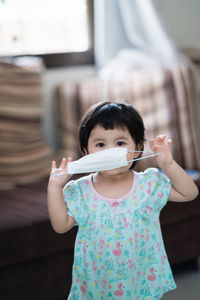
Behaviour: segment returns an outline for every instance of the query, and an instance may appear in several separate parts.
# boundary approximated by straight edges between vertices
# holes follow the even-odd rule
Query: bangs
[[[108,109],[104,108],[97,114],[93,122],[92,126],[93,128],[97,125],[101,125],[103,128],[107,130],[110,129],[127,127],[127,121],[125,116],[123,112],[119,109]]]

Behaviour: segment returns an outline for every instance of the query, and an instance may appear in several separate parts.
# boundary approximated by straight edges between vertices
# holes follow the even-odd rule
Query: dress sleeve
[[[149,174],[149,179],[147,183],[149,186],[151,193],[151,197],[152,197],[151,201],[153,201],[153,204],[155,211],[160,212],[161,210],[166,204],[169,198],[170,191],[172,186],[171,182],[167,176],[162,172],[155,168],[150,168],[148,172]]]
[[[82,225],[86,220],[86,215],[87,215],[84,208],[83,201],[81,194],[80,188],[76,181],[70,181],[64,186],[63,191],[64,201],[66,205],[68,211],[68,215],[73,216],[77,224],[78,225]]]

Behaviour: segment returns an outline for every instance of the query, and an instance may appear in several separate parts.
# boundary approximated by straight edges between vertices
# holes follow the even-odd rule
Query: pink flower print
[[[141,274],[141,272],[139,271],[137,272],[137,276],[136,280],[138,281],[139,277]]]
[[[128,260],[129,265],[128,268],[131,269],[134,267],[134,263],[133,265],[132,260]]]
[[[154,272],[155,271],[154,268],[150,268],[150,273],[152,274],[147,277],[150,282],[151,280],[151,282],[155,280],[156,280],[157,277],[156,276]]]
[[[161,258],[163,266],[165,264],[164,259],[165,261],[166,257],[164,254]]]
[[[146,191],[149,196],[151,193],[151,182],[149,180],[147,183],[148,187]]]
[[[99,248],[100,246],[100,250],[101,248],[102,250],[105,243],[104,240],[100,240],[99,242],[100,244]]]
[[[80,289],[83,293],[84,295],[86,292],[86,288],[85,288],[87,283],[85,282],[87,281],[83,281],[83,284],[80,288]]]
[[[164,197],[164,193],[162,191],[161,195],[159,192],[157,195],[158,197],[162,199]]]
[[[129,223],[125,217],[124,220],[124,227],[129,227]]]
[[[116,207],[120,204],[119,203],[115,201],[115,203],[114,201],[111,205],[112,207]]]
[[[105,289],[107,285],[107,284],[106,280],[101,281],[103,282],[103,288]]]
[[[120,256],[121,252],[120,246],[122,245],[118,242],[116,244],[116,248],[118,249],[115,249],[111,252],[116,256]]]
[[[160,243],[157,243],[158,252],[160,252]]]
[[[147,209],[150,214],[153,215],[153,208],[148,206],[147,205]]]
[[[147,227],[146,229],[146,242],[148,242],[149,238],[148,231]]]
[[[97,270],[94,260],[92,263],[92,270],[95,271]]]
[[[139,235],[140,234],[136,233],[134,235],[135,239],[135,243],[139,242],[138,241],[137,239]]]
[[[124,293],[124,291],[122,289],[123,286],[122,283],[119,283],[118,286],[119,290],[114,291],[114,295],[119,297],[123,295]]]
[[[87,250],[86,252],[87,243],[85,241],[83,249],[83,253],[86,254]]]

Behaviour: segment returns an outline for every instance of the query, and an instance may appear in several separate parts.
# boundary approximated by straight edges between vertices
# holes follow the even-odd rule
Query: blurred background
[[[18,299],[41,300],[61,300],[67,298],[71,282],[71,271],[73,260],[73,247],[77,229],[74,228],[69,232],[60,236],[52,231],[49,221],[46,200],[46,189],[52,160],[59,162],[63,156],[72,156],[75,160],[81,156],[78,143],[78,125],[81,116],[91,104],[101,101],[126,101],[136,107],[144,119],[147,140],[161,133],[173,138],[173,156],[196,182],[199,187],[200,151],[200,51],[199,17],[200,5],[199,0],[108,0],[14,0],[0,0],[0,237],[1,241],[0,254],[0,299],[5,300]],[[169,260],[172,266],[178,289],[165,295],[162,299],[189,299],[198,300],[200,292],[199,283],[200,277],[199,266],[200,244],[200,204],[198,199],[187,203],[168,203],[161,213],[161,223],[164,240]],[[153,160],[143,161],[137,166],[139,171],[154,165]],[[147,142],[144,150],[148,150]]]

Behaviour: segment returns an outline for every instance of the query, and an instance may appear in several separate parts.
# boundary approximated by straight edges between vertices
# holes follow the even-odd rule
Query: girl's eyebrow
[[[121,137],[116,137],[116,140],[128,140],[128,138],[124,136],[119,136]]]
[[[102,137],[103,138],[100,137],[98,138],[96,138],[92,141],[94,142],[105,141],[106,139]],[[116,137],[115,140],[128,140],[128,138],[124,136],[118,136],[120,137]]]
[[[104,138],[95,138],[93,141],[93,142],[104,141],[106,139]]]

